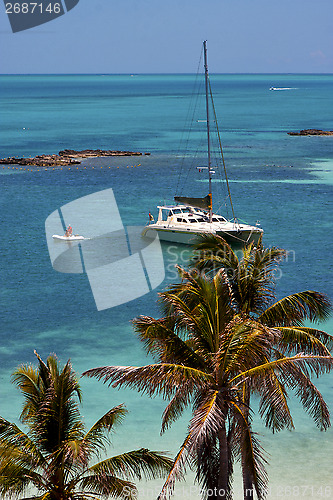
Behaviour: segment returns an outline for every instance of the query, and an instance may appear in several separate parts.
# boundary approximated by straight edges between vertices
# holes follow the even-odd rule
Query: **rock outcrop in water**
[[[80,164],[82,159],[92,157],[121,156],[142,156],[141,152],[122,151],[104,150],[99,149],[95,150],[88,149],[80,151],[70,149],[66,149],[59,152],[59,154],[47,155],[46,154],[40,155],[30,158],[23,157],[23,158],[12,157],[3,159],[0,159],[0,164],[11,164],[27,166],[38,166],[42,167],[61,166]]]
[[[71,158],[71,159],[76,158],[101,157],[108,156],[140,156],[143,154],[140,152],[123,151],[107,150],[100,150],[102,149],[92,150],[88,149],[79,151],[68,149],[59,152],[60,157]]]
[[[328,136],[333,135],[333,131],[325,131],[317,129],[304,129],[306,130],[302,130],[299,132],[288,132],[288,135],[295,136],[300,136],[321,135]]]

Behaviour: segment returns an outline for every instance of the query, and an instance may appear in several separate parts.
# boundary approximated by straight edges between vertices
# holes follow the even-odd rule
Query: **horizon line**
[[[195,75],[198,73],[186,72],[132,72],[110,73],[99,72],[97,73],[28,73],[1,73],[0,71],[0,76],[135,76],[139,75],[146,76],[159,75],[163,76],[174,75],[180,75],[188,76]],[[333,75],[333,72],[264,72],[211,72],[210,75],[279,75]]]

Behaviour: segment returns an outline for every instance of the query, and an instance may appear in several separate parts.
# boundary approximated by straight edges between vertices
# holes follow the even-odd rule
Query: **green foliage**
[[[260,241],[256,248],[252,243],[244,249],[240,259],[222,238],[210,235],[205,237],[198,243],[192,265],[188,271],[178,267],[180,282],[169,286],[159,297],[163,317],[156,319],[142,315],[133,321],[134,327],[147,352],[154,357],[155,363],[142,367],[106,366],[89,370],[84,374],[95,377],[115,387],[129,387],[151,396],[162,395],[168,402],[162,417],[162,433],[181,416],[187,407],[191,407],[192,415],[186,436],[158,499],[163,500],[172,494],[176,479],[190,466],[196,471],[196,478],[205,491],[221,491],[214,498],[232,499],[232,479],[234,462],[239,459],[242,465],[244,489],[255,489],[258,499],[264,499],[267,489],[266,456],[252,427],[251,393],[259,394],[259,412],[268,427],[274,432],[294,425],[288,403],[288,394],[292,390],[321,430],[326,430],[330,424],[328,408],[322,396],[311,380],[312,376],[328,372],[333,366],[333,359],[330,354],[333,339],[329,334],[303,325],[304,320],[317,321],[327,317],[331,306],[328,299],[318,292],[308,291],[292,295],[274,304],[275,292],[274,269],[287,253],[279,248],[265,249]]]
[[[136,489],[133,479],[161,477],[170,470],[172,461],[162,454],[144,449],[131,451],[99,462],[91,466],[90,462],[93,457],[99,457],[106,452],[110,432],[123,421],[127,411],[122,404],[111,409],[96,422],[89,431],[85,430],[79,407],[82,396],[78,380],[69,362],[60,370],[56,356],[50,356],[45,364],[36,352],[39,364],[37,368],[27,365],[20,366],[13,374],[13,381],[19,388],[24,398],[24,404],[20,419],[28,430],[26,434],[14,424],[0,417],[0,490],[2,498],[6,497],[24,500],[22,496],[29,488],[37,493],[29,498],[51,500],[71,500],[98,499],[104,497],[122,498],[125,490],[128,498],[136,498]]]

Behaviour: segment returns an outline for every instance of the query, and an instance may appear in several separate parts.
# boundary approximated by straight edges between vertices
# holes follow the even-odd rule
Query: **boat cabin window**
[[[226,222],[226,219],[221,216],[216,217],[215,215],[212,219],[213,222]]]
[[[177,218],[177,222],[181,222],[186,223],[186,219],[178,217]]]

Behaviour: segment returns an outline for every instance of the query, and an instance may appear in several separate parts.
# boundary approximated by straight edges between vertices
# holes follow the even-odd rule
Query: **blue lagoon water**
[[[191,163],[196,150],[203,156],[204,145],[201,141],[205,115],[200,109],[194,113],[196,123],[185,160],[180,158],[181,146],[187,140],[184,128],[195,77],[191,75],[51,75],[45,76],[2,76],[0,94],[2,117],[0,157],[56,153],[62,149],[111,149],[150,152],[150,156],[88,159],[77,166],[50,169],[14,167],[0,168],[1,196],[1,340],[0,344],[1,416],[17,422],[22,401],[9,376],[20,363],[35,363],[34,348],[44,358],[55,352],[63,363],[70,357],[77,373],[101,365],[141,365],[149,361],[131,328],[131,319],[141,314],[158,316],[157,293],[175,279],[174,263],[186,265],[188,250],[163,245],[166,277],[159,287],[138,299],[111,309],[97,311],[86,274],[64,274],[54,271],[50,263],[44,230],[45,220],[51,212],[74,199],[112,187],[124,226],[139,226],[146,223],[148,214],[161,202],[172,202],[176,187],[186,183],[184,194],[205,195],[207,188],[206,180]],[[265,231],[264,244],[289,249],[289,258],[278,270],[277,297],[308,289],[315,289],[333,297],[332,266],[333,137],[290,137],[287,132],[307,128],[332,129],[333,75],[212,75],[211,80],[234,204],[237,216],[250,223],[260,222]],[[296,401],[291,400],[296,428],[293,432],[285,431],[273,436],[256,419],[255,426],[269,455],[270,499],[291,498],[333,498],[332,429],[322,434]],[[159,432],[164,402],[157,398],[152,400],[128,390],[115,391],[93,380],[81,379],[84,392],[83,412],[87,427],[112,406],[125,401],[130,413],[115,437],[113,453],[143,447],[176,453],[186,430],[188,414],[161,438]],[[327,376],[315,381],[332,409],[333,376]],[[176,490],[176,498],[200,498],[190,479]],[[156,498],[162,481],[141,485],[140,498]],[[227,192],[217,176],[213,186],[222,190],[221,213],[226,209]],[[241,479],[235,474],[235,499],[241,498]],[[329,321],[319,326],[332,334],[333,321]],[[270,91],[270,86],[290,88],[284,91]],[[181,165],[186,173],[184,178],[178,177]]]

